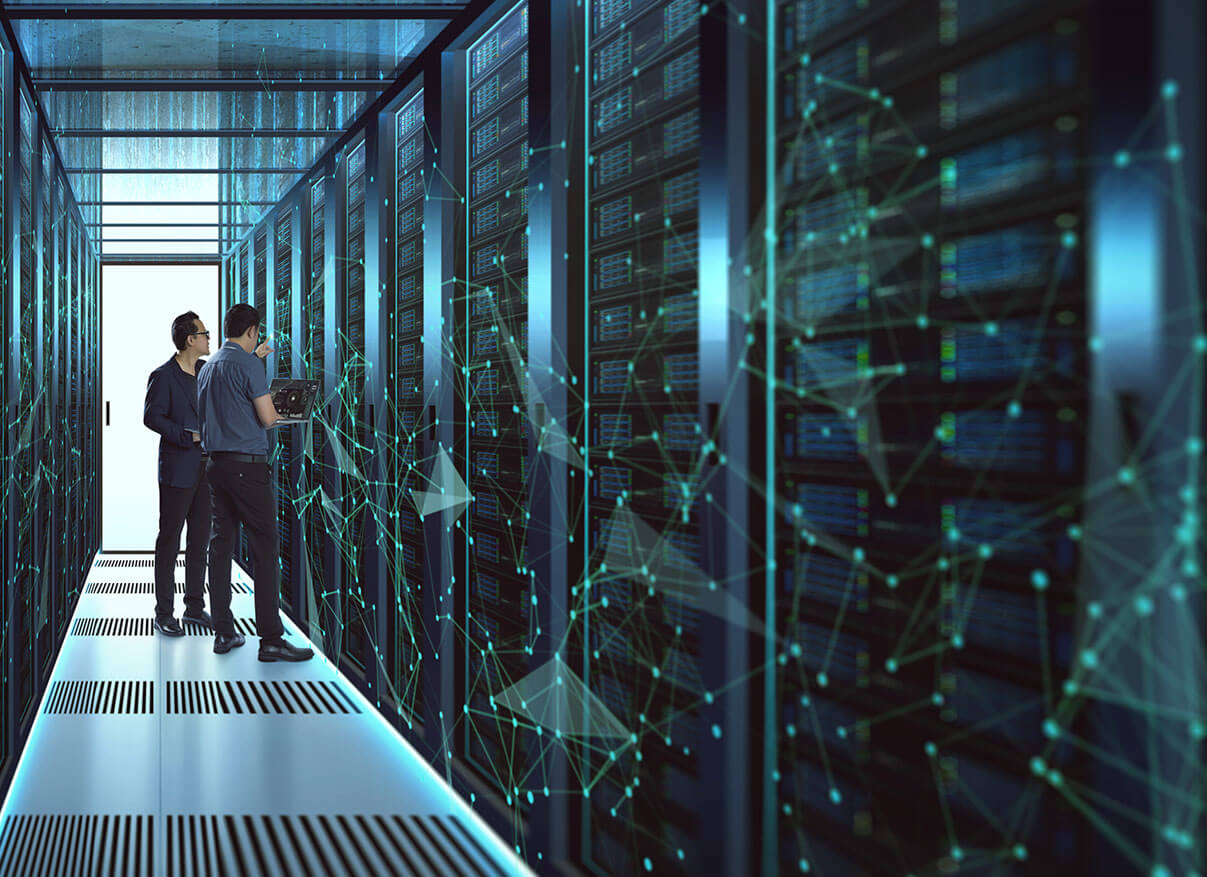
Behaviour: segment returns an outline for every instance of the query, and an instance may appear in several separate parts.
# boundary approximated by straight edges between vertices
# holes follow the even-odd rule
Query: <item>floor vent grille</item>
[[[176,620],[180,621],[186,635],[195,636],[214,636],[214,631],[195,622],[183,621],[179,616]],[[234,625],[237,632],[249,636],[255,636],[255,623],[253,618],[235,618]]]
[[[71,629],[72,635],[87,636],[152,636],[153,624],[152,618],[128,618],[84,617],[76,620]]]
[[[77,619],[71,629],[71,634],[81,636],[151,636],[153,632],[153,618],[126,618],[86,617]],[[183,622],[182,627],[186,635],[195,636],[213,636],[214,632],[209,628],[193,622]],[[255,623],[253,618],[235,618],[234,622],[235,630],[247,636],[255,636]]]
[[[63,874],[112,874],[151,877],[153,866],[152,815],[18,814],[7,818],[0,833],[0,872],[8,877],[39,877]]]
[[[309,815],[284,816],[180,815],[167,817],[167,875],[189,877],[221,873],[268,874],[414,875],[492,877],[505,874],[455,816]]]
[[[93,582],[88,584],[85,590],[86,594],[111,595],[153,595],[155,591],[154,582]],[[232,594],[252,594],[251,588],[241,583],[232,583]],[[185,584],[178,581],[175,585],[175,594],[184,594]],[[205,592],[209,593],[209,584],[204,586]]]
[[[361,709],[334,682],[307,680],[274,680],[270,681],[167,681],[166,702],[166,714],[347,714],[360,713]]]
[[[65,680],[52,683],[43,712],[59,714],[150,714],[154,713],[153,700],[153,683],[149,681],[111,681]]]

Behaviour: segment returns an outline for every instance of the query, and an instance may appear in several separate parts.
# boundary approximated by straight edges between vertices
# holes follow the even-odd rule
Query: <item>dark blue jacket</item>
[[[196,389],[193,379],[182,370],[174,356],[149,375],[144,410],[144,425],[160,434],[158,466],[158,480],[160,485],[174,487],[194,487],[198,481],[202,459],[201,445],[193,441],[190,430],[199,430]],[[206,360],[199,360],[197,366],[198,374]]]

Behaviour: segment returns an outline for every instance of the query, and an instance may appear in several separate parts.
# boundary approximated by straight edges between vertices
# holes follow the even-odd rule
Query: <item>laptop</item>
[[[279,417],[277,424],[305,424],[311,417],[321,384],[320,380],[292,379],[277,378],[271,382],[269,393]]]

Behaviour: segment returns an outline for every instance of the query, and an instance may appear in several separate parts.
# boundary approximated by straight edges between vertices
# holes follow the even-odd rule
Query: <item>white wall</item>
[[[109,406],[109,424],[102,426],[103,516],[102,549],[108,551],[153,550],[158,526],[158,496],[157,473],[158,436],[143,425],[143,408],[148,375],[176,352],[170,337],[173,318],[189,310],[196,311],[211,333],[211,351],[222,345],[218,311],[218,268],[214,266],[103,266],[102,271],[102,424],[106,402]]]

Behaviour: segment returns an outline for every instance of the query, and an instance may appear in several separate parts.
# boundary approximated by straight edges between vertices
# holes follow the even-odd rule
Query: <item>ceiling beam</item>
[[[130,201],[108,200],[85,200],[77,202],[78,206],[151,207],[166,206],[170,207],[187,206],[215,206],[244,207],[267,206],[275,205],[279,201],[249,200],[184,201]]]
[[[86,139],[93,138],[198,138],[214,139],[269,138],[293,139],[306,138],[324,138],[338,136],[343,133],[342,129],[256,129],[242,128],[210,129],[104,129],[63,128],[51,130],[53,135],[58,138]]]
[[[102,265],[124,265],[128,266],[147,265],[220,265],[223,257],[217,254],[212,255],[198,254],[162,254],[102,255],[100,259]]]
[[[256,91],[307,92],[376,92],[384,90],[393,79],[297,79],[293,78],[163,79],[150,78],[146,79],[83,78],[43,77],[34,79],[35,88],[44,93],[59,92],[248,92]]]
[[[113,169],[107,168],[69,168],[64,171],[68,174],[102,174],[167,175],[196,174],[205,175],[216,174],[263,175],[293,175],[303,173],[305,169],[291,168],[234,167],[232,168],[136,168]]]
[[[88,227],[115,228],[218,228],[251,227],[256,223],[244,222],[230,222],[222,223],[200,222],[180,222],[176,223],[158,222],[126,223],[104,222],[91,222],[84,224]]]
[[[230,20],[400,20],[451,20],[461,12],[465,4],[435,6],[421,3],[318,3],[306,4],[267,2],[251,2],[235,5],[162,2],[134,3],[73,2],[61,0],[53,5],[5,5],[3,14],[10,20],[44,20],[48,19],[103,20],[225,21]]]

